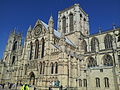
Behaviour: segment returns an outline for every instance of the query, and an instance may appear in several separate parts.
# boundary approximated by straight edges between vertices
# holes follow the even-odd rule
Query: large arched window
[[[99,48],[99,42],[97,38],[95,37],[91,39],[91,51],[94,52],[98,49],[96,48]]]
[[[43,62],[43,75],[45,72],[45,62]]]
[[[98,78],[96,78],[96,87],[100,87],[100,79]]]
[[[103,56],[103,64],[106,66],[113,66],[113,62],[112,57],[108,54],[107,54]]]
[[[38,38],[35,42],[35,59],[37,59],[39,54],[39,43]]]
[[[82,81],[83,80],[79,79],[79,87],[82,87]]]
[[[15,56],[13,56],[12,59],[12,64],[16,63],[15,62]]]
[[[13,51],[17,49],[17,41],[15,41],[13,45],[13,50],[12,48]]]
[[[27,75],[27,64],[25,64],[25,75]]]
[[[40,61],[40,74],[42,74],[42,63]]]
[[[83,83],[84,87],[87,87],[87,79],[83,79]]]
[[[88,57],[87,62],[88,60],[88,67],[93,67],[97,66],[97,61],[92,57]]]
[[[72,12],[69,16],[69,22],[70,20],[69,24],[70,32],[74,31],[74,27],[73,20],[73,16]]]
[[[51,74],[55,73],[54,72],[54,65],[55,64],[51,63]]]
[[[81,49],[85,51],[86,53],[87,51],[87,44],[85,40],[84,39],[81,43]]]
[[[32,72],[29,74],[30,78],[30,82],[28,82],[32,85],[36,84],[35,83],[35,76],[34,72]]]
[[[32,58],[32,55],[33,45],[31,41],[30,46],[30,55],[29,60],[33,59]]]
[[[41,42],[42,40],[42,49],[41,58],[45,57],[44,56],[44,51],[45,45],[44,38],[42,38]]]
[[[111,35],[109,34],[107,34],[104,39],[105,49],[109,49],[112,48],[112,43],[113,39]]]
[[[109,85],[109,80],[106,76],[104,79],[105,84],[105,88],[106,86],[108,89]]]
[[[63,33],[66,33],[66,19],[65,15],[62,19],[62,27]]]
[[[58,72],[58,63],[56,61],[55,66],[55,74],[59,73]]]
[[[82,18],[83,18],[82,14],[80,14],[80,30],[82,27]]]

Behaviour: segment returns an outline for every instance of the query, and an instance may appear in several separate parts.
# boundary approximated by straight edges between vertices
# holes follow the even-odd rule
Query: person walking
[[[23,85],[24,86],[20,89],[23,90],[29,90],[29,88],[27,84]]]

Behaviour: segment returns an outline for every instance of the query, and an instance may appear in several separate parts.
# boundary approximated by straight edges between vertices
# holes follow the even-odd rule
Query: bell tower
[[[8,40],[5,51],[4,52],[4,62],[6,62],[6,64],[10,65],[14,65],[15,63],[20,57],[22,53],[22,37],[20,33],[16,33],[15,30],[12,32],[11,32],[9,37]]]
[[[78,37],[79,39],[81,35],[86,36],[90,35],[89,34],[89,22],[88,15],[84,12],[82,8],[80,8],[79,4],[74,4],[74,5],[61,11],[59,11],[58,16],[58,31],[62,33],[65,33],[66,38],[67,37],[77,45],[78,43]]]

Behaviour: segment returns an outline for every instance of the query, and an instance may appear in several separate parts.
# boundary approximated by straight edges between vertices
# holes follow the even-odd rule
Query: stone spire
[[[54,31],[54,21],[52,15],[49,20],[49,23],[48,24],[50,33],[53,33]]]
[[[97,28],[99,29],[99,32],[101,35],[102,31],[101,27]]]
[[[32,30],[32,26],[30,25],[28,29],[28,31],[31,31]]]
[[[53,18],[54,17],[50,16],[49,22],[54,22],[53,19]]]
[[[113,23],[113,29],[115,30],[116,29],[116,25]]]
[[[16,28],[14,28],[10,33],[10,37],[15,35],[16,33]]]
[[[32,28],[31,24],[28,29],[27,36],[31,33],[32,29]]]
[[[40,24],[40,23],[41,22],[39,18],[36,22],[34,27],[35,27]]]
[[[27,36],[25,40],[26,40],[31,37],[32,26],[30,25],[28,29]]]

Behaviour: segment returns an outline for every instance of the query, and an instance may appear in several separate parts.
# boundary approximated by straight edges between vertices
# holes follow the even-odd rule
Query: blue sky
[[[90,31],[91,33],[95,33],[98,32],[98,27],[100,27],[104,30],[112,28],[112,24],[114,23],[117,25],[115,26],[120,26],[120,0],[0,0],[0,34],[1,32],[0,39],[0,58],[2,58],[8,38],[10,31],[11,31],[15,28],[24,35],[22,36],[25,37],[27,30],[29,26],[30,25],[34,26],[34,25],[38,18],[39,19],[43,20],[44,22],[48,23],[49,17],[52,15],[54,19],[55,25],[55,29],[57,26],[57,17],[58,11],[68,7],[76,3],[79,3],[81,8],[89,15],[90,27]]]

